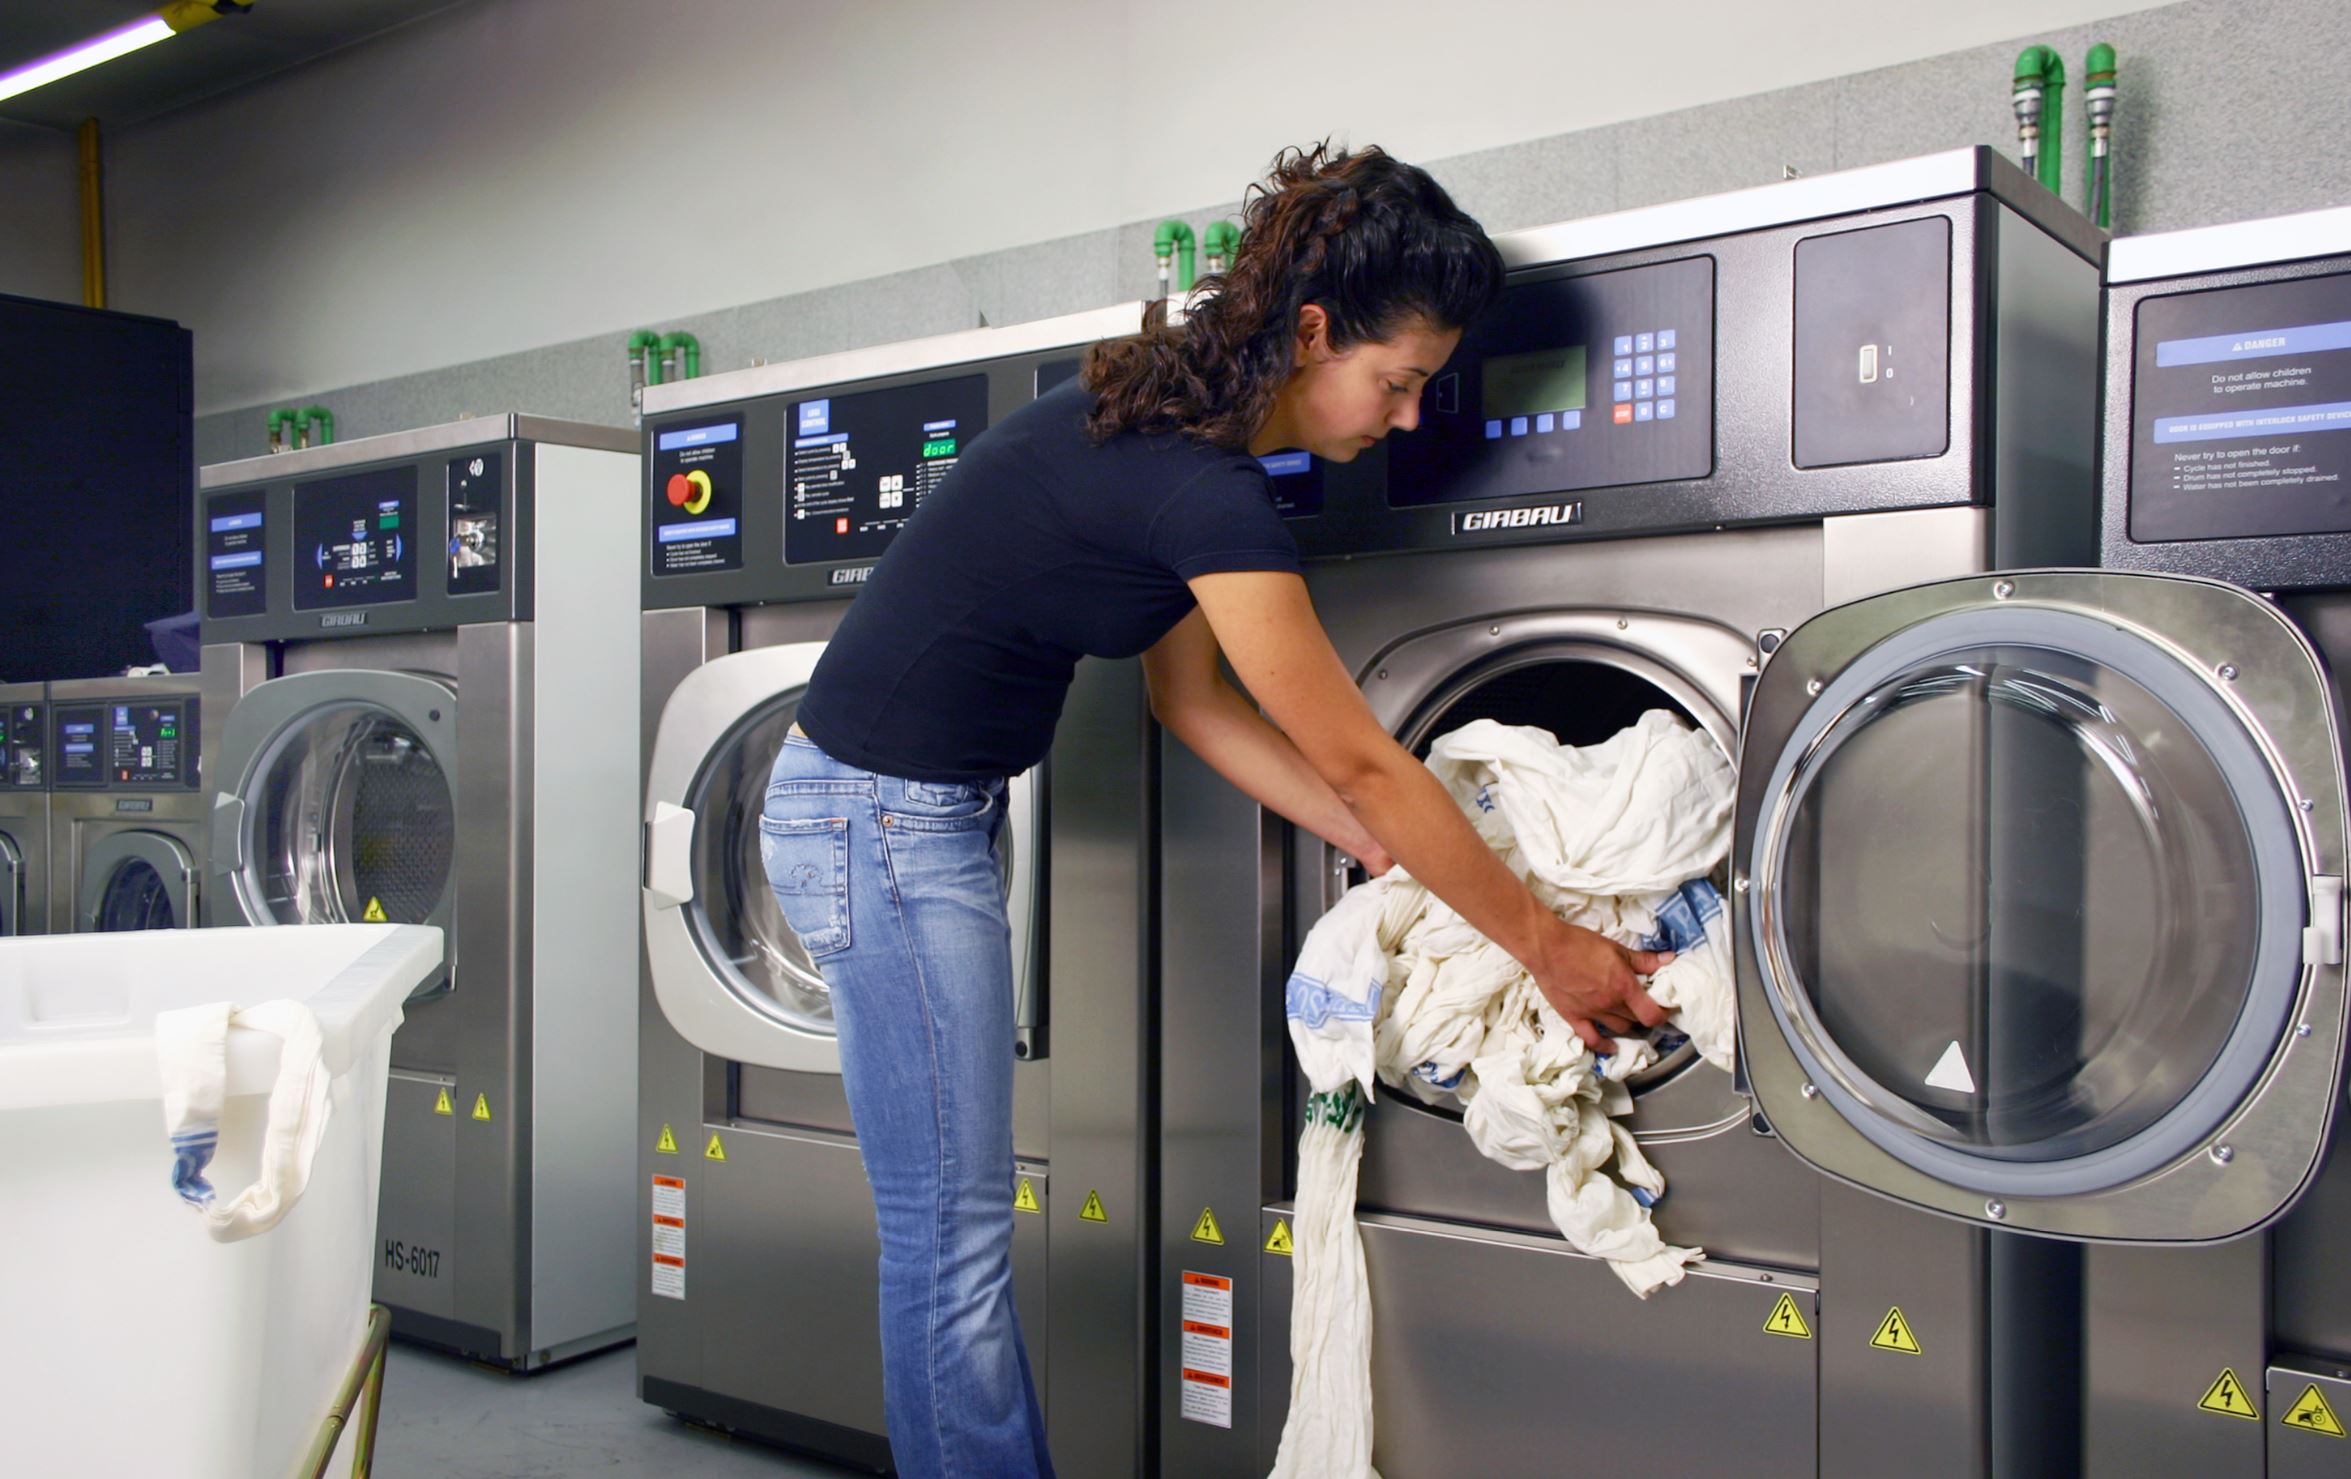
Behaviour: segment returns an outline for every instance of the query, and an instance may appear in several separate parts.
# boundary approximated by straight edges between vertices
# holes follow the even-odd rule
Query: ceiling
[[[0,103],[0,119],[70,130],[92,116],[107,128],[134,124],[302,64],[469,0],[255,0],[249,13],[231,14],[123,57]],[[0,3],[0,72],[7,72],[154,13],[162,0],[44,0],[38,3]]]

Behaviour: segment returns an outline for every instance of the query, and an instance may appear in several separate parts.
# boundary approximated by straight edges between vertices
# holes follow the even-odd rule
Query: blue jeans
[[[830,986],[847,1095],[874,1198],[880,1234],[880,1318],[887,1422],[895,1463],[906,1476],[1051,1476],[1044,1427],[1012,1296],[1010,1266],[1015,1171],[1012,1140],[1013,990],[1010,938],[996,849],[1004,818],[1004,783],[940,785],[883,776],[842,763],[795,733],[774,762],[761,823],[762,858],[778,903]]]

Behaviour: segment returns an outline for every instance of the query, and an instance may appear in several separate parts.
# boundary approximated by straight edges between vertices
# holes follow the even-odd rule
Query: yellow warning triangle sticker
[[[1016,1212],[1041,1213],[1041,1206],[1030,1178],[1022,1177],[1018,1182],[1013,1207]]]
[[[1869,1344],[1874,1348],[1915,1355],[1923,1354],[1908,1320],[1898,1306],[1893,1306]]]
[[[1782,1292],[1763,1327],[1766,1333],[1809,1341],[1813,1336],[1790,1293]]]
[[[679,1154],[679,1146],[671,1126],[666,1123],[662,1126],[655,1148],[658,1153]]]
[[[478,1121],[489,1121],[492,1117],[486,1098],[486,1093],[477,1093],[477,1098],[470,1117]]]
[[[1090,1189],[1079,1214],[1080,1219],[1100,1223],[1108,1223],[1107,1215],[1097,1190]]]
[[[388,917],[378,897],[371,897],[363,913],[363,922],[376,923],[389,923]]]
[[[2281,1419],[2283,1424],[2298,1429],[2342,1438],[2350,1436],[2317,1386],[2310,1383],[2301,1397]]]
[[[438,1092],[434,1112],[439,1115],[448,1116],[453,1116],[454,1112],[453,1106],[448,1089],[444,1086]]]
[[[727,1158],[720,1136],[714,1132],[711,1136],[704,1152],[705,1160],[724,1162]]]
[[[2248,1420],[2259,1421],[2260,1415],[2232,1368],[2224,1368],[2198,1404],[2200,1410]]]
[[[1294,1244],[1290,1228],[1287,1220],[1278,1218],[1263,1248],[1266,1252],[1286,1257],[1294,1255]]]
[[[1209,1244],[1223,1246],[1225,1240],[1211,1207],[1204,1207],[1191,1233],[1191,1240]]]

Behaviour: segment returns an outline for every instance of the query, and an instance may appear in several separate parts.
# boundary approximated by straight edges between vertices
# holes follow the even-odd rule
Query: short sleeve
[[[1202,575],[1238,571],[1302,572],[1303,566],[1293,537],[1273,505],[1265,474],[1252,459],[1236,458],[1203,470],[1171,495],[1152,523],[1148,546],[1150,558],[1186,581]]]

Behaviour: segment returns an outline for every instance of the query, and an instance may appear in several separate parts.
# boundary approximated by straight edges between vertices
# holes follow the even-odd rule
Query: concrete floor
[[[528,1378],[516,1377],[395,1342],[388,1361],[374,1472],[383,1479],[557,1479],[561,1476],[662,1479],[838,1479],[853,1471],[686,1425],[638,1399],[633,1346],[603,1353]],[[347,1452],[330,1464],[330,1477],[350,1473]]]

